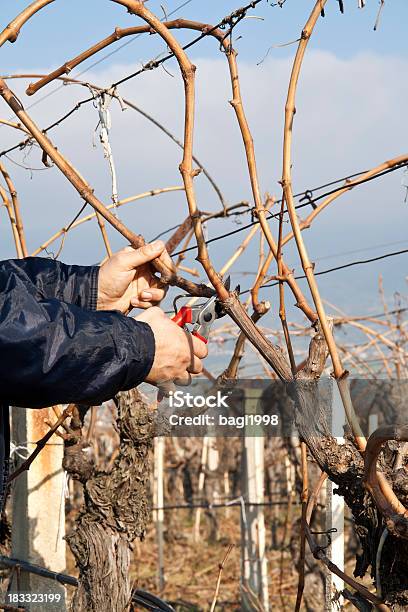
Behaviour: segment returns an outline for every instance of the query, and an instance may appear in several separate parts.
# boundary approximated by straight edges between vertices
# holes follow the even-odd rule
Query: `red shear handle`
[[[187,324],[193,324],[192,317],[192,308],[188,306],[184,306],[170,319],[174,322],[180,327],[184,327],[186,323]],[[208,343],[208,340],[197,332],[192,332],[192,334],[206,344]]]
[[[193,335],[199,339],[206,344],[208,343],[208,342],[207,338],[206,338],[198,333],[199,332],[193,331],[192,334]]]
[[[184,327],[184,325],[188,323],[192,324],[192,312],[191,307],[185,306],[184,306],[170,319],[173,321],[180,327]]]

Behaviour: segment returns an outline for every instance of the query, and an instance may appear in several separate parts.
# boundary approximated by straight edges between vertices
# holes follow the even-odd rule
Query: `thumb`
[[[164,250],[165,246],[163,242],[158,240],[152,243],[145,244],[144,246],[138,249],[133,249],[125,252],[124,254],[126,258],[126,267],[131,270],[149,262],[159,257]]]

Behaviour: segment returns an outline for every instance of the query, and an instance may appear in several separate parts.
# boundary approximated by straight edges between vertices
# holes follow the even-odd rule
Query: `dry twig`
[[[36,448],[31,454],[9,477],[7,483],[8,485],[14,480],[22,473],[29,470],[31,465],[36,458],[46,445],[51,438],[57,431],[58,429],[64,422],[72,413],[74,409],[74,405],[70,405],[65,409],[61,415],[50,429],[51,430],[36,443]]]
[[[215,590],[213,600],[211,605],[210,612],[214,612],[218,597],[221,583],[222,573],[224,569],[225,564],[234,546],[234,544],[230,544],[221,563],[219,565],[219,571]]]

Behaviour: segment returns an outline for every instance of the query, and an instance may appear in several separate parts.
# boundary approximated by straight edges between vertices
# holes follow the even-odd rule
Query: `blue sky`
[[[10,70],[37,68],[41,66],[57,65],[95,41],[112,32],[115,26],[135,25],[136,18],[127,14],[123,8],[107,0],[70,0],[66,2],[56,0],[33,19],[12,48],[2,48],[2,64]],[[339,57],[349,57],[361,51],[371,51],[389,55],[406,53],[406,25],[408,21],[408,3],[404,0],[386,1],[378,31],[372,31],[378,9],[378,0],[367,0],[365,10],[357,9],[357,0],[345,0],[346,9],[343,15],[339,13],[337,0],[328,0],[325,21],[319,27],[312,41],[313,48],[328,49]],[[297,38],[313,3],[309,0],[288,0],[282,8],[272,7],[264,1],[247,15],[262,17],[263,21],[248,18],[239,24],[239,34],[243,37],[236,46],[244,58],[253,60],[262,57],[270,45],[284,43]],[[193,0],[186,7],[176,12],[174,16],[214,23],[244,3],[236,0]],[[115,56],[115,61],[138,61],[150,49],[146,39],[140,38]],[[27,5],[27,0],[3,0],[0,14],[3,25]],[[146,5],[162,17],[161,4],[169,14],[185,0],[151,1]],[[203,43],[192,51],[192,56],[203,56],[213,54],[212,44]],[[292,47],[273,50],[275,56],[291,55]]]
[[[408,2],[401,0],[386,1],[378,32],[372,31],[378,8],[378,0],[367,0],[365,10],[357,10],[357,0],[345,0],[346,14],[340,15],[337,0],[328,0],[325,20],[320,20],[308,50],[299,86],[297,112],[294,128],[293,175],[296,192],[372,166],[407,151],[408,136],[406,114],[408,57],[405,32],[408,21]],[[282,125],[285,96],[295,45],[271,49],[263,65],[257,65],[270,47],[297,39],[313,4],[312,0],[287,0],[282,10],[263,2],[248,14],[264,19],[246,18],[235,31],[244,100],[255,143],[262,191],[280,195]],[[407,230],[408,204],[404,203],[403,175],[400,171],[348,193],[338,204],[328,209],[304,235],[312,259],[320,269],[408,247]],[[113,31],[114,27],[133,25],[138,21],[112,2],[98,0],[58,0],[29,21],[15,44],[2,47],[2,73],[49,71]],[[229,105],[230,91],[224,59],[211,39],[192,47],[190,55],[197,66],[197,106],[195,152],[220,184],[229,202],[251,199],[242,147],[232,110]],[[111,140],[118,169],[120,198],[154,188],[180,184],[180,151],[169,140],[130,109],[124,113],[113,104]],[[36,246],[72,219],[81,205],[78,196],[55,169],[31,173],[7,161],[20,194],[30,250]],[[406,296],[407,255],[319,278],[323,297],[352,313],[378,312],[378,278],[382,273],[387,297],[391,305],[395,290]],[[91,183],[102,200],[109,203],[110,176],[99,146],[92,146],[97,118],[95,109],[87,105],[52,133],[56,144]],[[125,84],[120,92],[151,113],[178,136],[182,136],[183,96],[176,64],[169,62],[168,67],[174,78],[160,69]],[[78,68],[72,76],[87,69],[83,77],[104,86],[133,71],[164,49],[157,37],[140,37],[105,61],[89,67],[100,55]],[[187,208],[180,193],[140,202],[120,210],[120,218],[148,238],[183,219]],[[63,88],[45,100],[41,99],[57,88],[53,83],[32,98],[25,97],[23,83],[9,81],[27,107],[33,104],[32,116],[42,127],[53,121],[89,93],[81,88]],[[61,259],[72,263],[93,263],[103,256],[100,238],[90,222],[68,236]],[[174,15],[214,23],[241,4],[235,0],[195,0]],[[233,280],[246,287],[250,279],[241,272],[255,270],[258,246],[255,240],[233,270]],[[219,268],[245,236],[239,233],[227,243],[213,243],[210,254]],[[199,206],[207,211],[219,207],[202,176],[196,182]],[[26,0],[2,0],[0,15],[3,26],[27,4]],[[0,220],[0,258],[13,256],[14,252],[4,214]],[[41,168],[41,157],[35,149],[31,152],[15,152],[13,161]],[[209,237],[237,228],[233,222],[219,221],[210,226]],[[0,128],[1,150],[17,141],[14,131]],[[289,265],[302,273],[292,244],[284,252]],[[159,1],[148,1],[148,6],[162,16]],[[115,249],[123,245],[123,239],[111,233]],[[276,290],[265,291],[264,296],[276,303]],[[169,13],[183,0],[165,3]],[[300,317],[288,298],[290,317]],[[188,41],[192,35],[176,34],[182,40]],[[185,264],[198,267],[192,256]],[[0,116],[11,116],[4,106]]]

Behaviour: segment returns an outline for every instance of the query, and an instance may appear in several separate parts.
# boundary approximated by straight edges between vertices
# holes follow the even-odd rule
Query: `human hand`
[[[202,359],[206,357],[208,353],[207,345],[181,328],[169,318],[165,314],[160,308],[154,307],[136,317],[136,320],[146,322],[151,328],[155,338],[155,355],[153,365],[145,381],[157,386],[162,383],[170,381],[180,385],[188,385],[191,380],[191,374],[200,374],[203,369]]]
[[[140,308],[145,309],[157,304],[165,297],[165,291],[159,280],[154,276],[153,269],[150,262],[160,256],[166,248],[162,241],[156,241],[137,249],[127,247],[114,254],[100,267],[98,285],[98,295],[97,310],[118,310],[125,314],[132,308]]]

